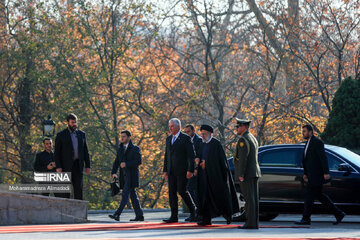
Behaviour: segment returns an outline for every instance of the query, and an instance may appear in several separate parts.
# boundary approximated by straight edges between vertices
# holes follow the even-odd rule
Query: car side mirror
[[[352,171],[352,169],[349,164],[345,163],[343,163],[338,166],[338,171],[340,171],[345,172],[344,176],[348,176]]]

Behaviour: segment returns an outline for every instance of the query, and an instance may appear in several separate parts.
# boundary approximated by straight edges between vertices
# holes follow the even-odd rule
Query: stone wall
[[[37,224],[73,223],[80,223],[87,222],[88,202],[79,200],[50,197],[29,194],[6,192],[0,191],[0,225]]]

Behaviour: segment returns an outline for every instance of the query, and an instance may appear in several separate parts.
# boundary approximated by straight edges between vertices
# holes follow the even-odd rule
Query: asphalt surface
[[[287,227],[285,228],[261,228],[257,230],[227,229],[167,229],[145,230],[122,230],[78,231],[56,232],[44,232],[0,234],[0,240],[15,239],[37,240],[44,239],[109,239],[136,238],[144,239],[148,238],[157,239],[172,239],[177,238],[181,239],[192,238],[212,239],[225,238],[257,238],[261,239],[266,238],[305,238],[309,239],[324,238],[330,239],[337,238],[360,238],[360,216],[346,216],[341,224],[333,226],[334,217],[330,215],[313,215],[312,220],[312,225],[308,228],[291,228],[291,226],[295,226],[293,222],[300,219],[301,215],[280,215],[272,221],[266,222],[260,222],[260,226]],[[119,223],[107,217],[111,212],[101,211],[103,212],[89,212],[88,218],[89,222],[84,224],[107,223]],[[162,211],[150,210],[145,212],[145,221],[154,222],[161,222],[161,220],[170,216],[170,211]],[[120,223],[128,223],[130,218],[134,218],[134,213],[130,210],[126,210],[121,216]],[[224,218],[217,218],[212,220],[214,224],[225,224]],[[183,222],[188,214],[180,214],[179,222]],[[242,223],[232,223],[235,224],[244,224]]]

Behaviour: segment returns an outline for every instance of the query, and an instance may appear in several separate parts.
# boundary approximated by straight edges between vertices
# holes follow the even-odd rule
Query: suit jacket
[[[34,164],[34,168],[35,172],[53,172],[57,169],[54,168],[50,170],[47,167],[50,163],[55,161],[54,158],[54,153],[52,152],[48,153],[45,149],[45,151],[37,153],[36,156]]]
[[[67,128],[57,134],[55,141],[55,158],[56,168],[61,168],[65,172],[70,172],[72,169],[74,158],[74,151],[71,138],[69,129]],[[75,130],[78,140],[78,152],[80,165],[80,169],[84,169],[84,163],[86,168],[90,168],[90,159],[86,137],[84,132],[80,130]]]
[[[238,181],[239,177],[250,178],[257,177],[261,177],[261,173],[260,168],[258,162],[258,143],[255,137],[251,133],[247,131],[241,137],[238,141],[234,157],[235,177]]]
[[[166,145],[164,161],[164,165],[163,172],[167,172],[169,174],[177,176],[181,176],[186,175],[187,171],[194,173],[194,161],[195,155],[194,148],[190,136],[181,132],[175,141],[173,145],[171,143],[173,135],[168,136],[166,140]]]
[[[202,138],[195,133],[195,134],[193,138],[193,144],[195,152],[195,158],[199,158],[198,157],[200,158],[201,153],[200,150],[202,142]]]
[[[304,169],[304,173],[308,178],[308,184],[316,186],[322,185],[325,181],[323,174],[329,174],[328,160],[325,153],[324,144],[321,140],[314,136],[312,136],[309,143],[306,155],[305,154],[306,143],[305,145],[302,164]]]
[[[193,136],[192,142],[194,147],[195,153],[195,158],[200,158],[201,156],[201,148],[203,141],[202,143],[202,138],[195,133],[194,138]],[[195,163],[194,168],[196,170],[200,169],[199,168],[199,165],[196,165]]]
[[[135,145],[130,141],[127,148],[125,152],[124,151],[124,145],[121,143],[119,148],[117,152],[117,156],[113,164],[112,173],[112,174],[116,174],[119,168],[120,164],[120,163],[125,162],[126,164],[125,168],[120,169],[120,177],[122,173],[124,176],[125,184],[127,184],[130,188],[134,188],[139,187],[139,182],[140,177],[139,172],[139,166],[142,162],[140,149],[139,147]]]

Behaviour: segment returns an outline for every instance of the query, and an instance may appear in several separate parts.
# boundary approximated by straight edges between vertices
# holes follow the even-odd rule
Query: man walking
[[[83,169],[85,164],[85,173],[88,174],[90,173],[90,159],[89,155],[87,142],[85,133],[82,131],[77,129],[78,125],[77,124],[78,117],[72,113],[67,116],[67,123],[68,127],[57,134],[55,141],[55,155],[56,171],[60,173],[61,172],[71,172],[71,180],[74,192],[74,198],[81,200],[83,199]],[[63,193],[59,195],[64,198],[70,198],[70,193]]]
[[[330,180],[328,161],[325,152],[324,147],[324,143],[319,139],[313,135],[313,127],[310,125],[304,125],[302,129],[302,135],[307,141],[305,145],[303,156],[303,164],[304,172],[303,179],[307,184],[303,216],[301,220],[294,223],[301,225],[311,225],[311,216],[313,204],[315,199],[317,199],[329,209],[334,215],[336,219],[333,225],[339,224],[346,214],[337,207],[334,204],[328,196],[322,192],[322,187],[325,182]]]
[[[240,137],[237,143],[234,158],[235,174],[235,178],[240,181],[241,191],[244,197],[245,203],[245,210],[246,220],[244,225],[238,228],[247,229],[259,229],[259,195],[258,180],[261,175],[260,168],[258,162],[258,143],[255,137],[249,132],[249,128],[251,121],[246,119],[240,119],[236,118],[237,123],[236,126],[236,132]]]
[[[117,172],[120,166],[120,170],[124,176],[125,181],[124,188],[122,192],[122,197],[120,205],[116,212],[112,215],[109,215],[109,217],[119,222],[120,215],[128,202],[130,195],[131,202],[134,209],[136,215],[135,219],[131,219],[130,221],[144,221],[143,211],[142,211],[136,190],[137,187],[139,187],[139,166],[142,162],[140,148],[132,143],[131,138],[131,132],[127,130],[121,132],[121,143],[119,148],[117,152],[117,156],[113,165],[112,172],[112,177],[117,178]]]
[[[191,137],[191,141],[194,147],[195,153],[195,161],[194,172],[194,176],[192,177],[188,180],[187,189],[189,192],[193,200],[196,207],[197,209],[199,206],[198,196],[197,179],[197,173],[200,160],[199,158],[200,156],[200,149],[202,142],[202,140],[200,136],[196,134],[195,129],[193,125],[189,124],[184,128],[184,132]],[[190,217],[184,220],[186,221],[190,221]]]
[[[200,163],[198,180],[199,194],[199,214],[201,215],[201,219],[198,223],[200,226],[212,224],[211,219],[212,217],[223,216],[226,220],[227,224],[231,224],[232,216],[233,215],[239,214],[239,207],[234,184],[231,175],[224,150],[219,140],[218,140],[212,136],[213,132],[213,128],[208,125],[202,125],[200,129],[203,141],[201,148]]]
[[[167,219],[162,220],[167,223],[171,223],[178,222],[178,199],[177,194],[178,192],[190,210],[190,221],[192,222],[196,221],[196,208],[190,194],[186,189],[188,180],[193,176],[194,168],[194,161],[195,155],[193,146],[190,137],[180,131],[181,127],[181,123],[179,119],[175,118],[169,119],[169,130],[171,134],[166,140],[166,147],[164,161],[164,166],[163,170],[165,179],[168,180],[169,195],[169,199],[171,211],[171,216]]]

